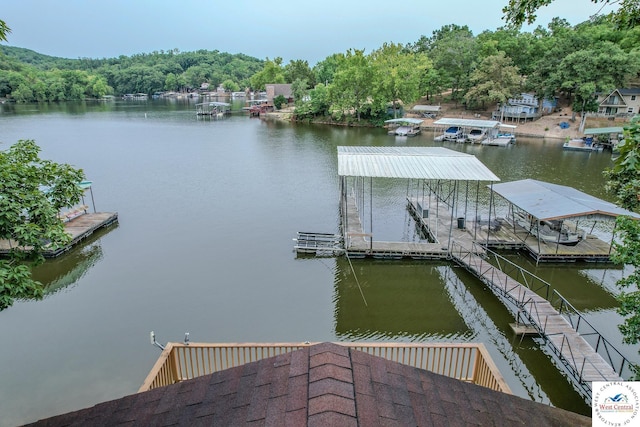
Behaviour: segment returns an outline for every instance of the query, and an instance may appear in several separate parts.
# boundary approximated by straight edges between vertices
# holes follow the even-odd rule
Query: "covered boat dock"
[[[410,109],[410,112],[420,115],[425,118],[433,119],[437,117],[441,110],[441,106],[437,105],[416,105]]]
[[[481,190],[480,182],[496,182],[500,179],[474,156],[441,147],[342,147],[338,148],[338,173],[340,180],[340,206],[342,233],[345,253],[350,257],[403,258],[426,259],[447,259],[453,242],[471,249],[473,237],[465,225],[467,216],[477,216],[478,194]],[[376,241],[374,234],[373,195],[373,180],[378,178],[402,179],[407,181],[407,207],[422,237],[417,241]]]
[[[606,148],[612,148],[616,146],[622,138],[623,131],[623,127],[604,127],[600,128],[588,128],[584,130],[584,134],[586,138],[598,138],[598,143]],[[601,135],[608,135],[606,139]]]
[[[496,226],[479,229],[478,241],[485,240],[486,247],[507,248],[525,248],[536,261],[610,261],[611,247],[615,231],[615,217],[625,215],[640,220],[640,215],[570,187],[529,179],[492,185],[491,191],[507,202],[506,214],[503,218],[495,214],[499,200],[494,203],[494,217],[488,220]]]
[[[440,140],[445,139],[445,133],[448,128],[456,127],[460,129],[462,134],[459,138],[456,138],[456,142],[475,142],[480,143],[486,139],[492,139],[497,137],[501,123],[497,121],[491,120],[465,119],[453,118],[442,118],[432,123],[435,127],[434,132],[434,140]],[[472,131],[478,130],[481,132],[474,138]]]
[[[211,101],[213,102],[208,102],[200,103],[196,104],[196,115],[200,116],[221,117],[230,113],[231,104],[223,102]]]
[[[425,121],[421,119],[411,118],[398,118],[385,121],[389,128],[388,134],[392,135],[401,136],[415,136],[421,133],[420,125]]]

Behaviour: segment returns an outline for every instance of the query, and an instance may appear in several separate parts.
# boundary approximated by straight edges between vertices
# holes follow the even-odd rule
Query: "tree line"
[[[279,58],[261,60],[244,55],[205,50],[186,52],[173,50],[103,59],[66,59],[42,55],[26,49],[1,45],[0,78],[0,96],[20,102],[39,102],[77,100],[130,93],[191,90],[206,82],[211,87],[223,86],[230,91],[246,89],[261,90],[269,83],[291,83],[299,119],[328,118],[332,120],[381,120],[404,106],[446,91],[451,100],[471,109],[492,108],[523,92],[533,92],[540,99],[563,95],[572,100],[574,111],[593,111],[597,109],[595,94],[626,86],[636,80],[640,71],[640,29],[636,27],[620,27],[605,15],[574,26],[557,17],[546,27],[527,32],[507,27],[474,35],[468,27],[454,24],[446,25],[412,43],[403,44],[387,43],[370,53],[354,49],[331,55],[311,67],[306,60],[291,60],[287,65]]]

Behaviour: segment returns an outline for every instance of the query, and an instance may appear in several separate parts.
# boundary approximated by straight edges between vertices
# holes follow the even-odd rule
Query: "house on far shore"
[[[519,97],[509,99],[506,104],[499,105],[492,115],[492,120],[504,121],[508,120],[513,121],[521,121],[534,120],[539,118],[543,115],[552,113],[558,105],[557,99],[544,99],[541,106],[537,97],[533,94],[525,93],[521,93]]]
[[[281,94],[287,101],[289,103],[293,102],[293,98],[291,84],[266,84],[265,86],[267,99],[269,103],[273,103],[274,99]]]
[[[598,115],[625,117],[634,115],[640,113],[640,88],[618,88],[609,93],[605,92],[597,93]]]

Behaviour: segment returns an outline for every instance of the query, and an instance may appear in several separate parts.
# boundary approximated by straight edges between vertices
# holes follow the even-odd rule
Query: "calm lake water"
[[[353,260],[353,266],[366,299],[365,304],[346,258],[296,258],[292,240],[298,231],[338,232],[337,146],[436,145],[430,132],[408,140],[397,140],[382,130],[283,124],[252,119],[238,113],[222,120],[196,119],[194,105],[151,101],[142,103],[47,105],[0,105],[0,150],[21,139],[34,139],[42,148],[41,157],[83,168],[93,185],[97,211],[119,212],[119,225],[96,235],[65,256],[48,262],[33,273],[49,288],[43,301],[20,301],[0,315],[0,425],[13,426],[135,393],[161,352],[148,341],[152,329],[160,342],[182,341],[186,331],[193,342],[353,341],[484,342],[515,395],[590,415],[590,410],[534,340],[516,338],[507,326],[513,320],[502,304],[480,283],[463,270],[445,262]],[[560,141],[519,138],[517,145],[506,148],[447,144],[450,148],[474,154],[504,181],[532,178],[571,186],[605,199],[601,171],[612,163],[610,153],[563,152]],[[550,282],[614,342],[621,342],[613,294],[622,270],[603,265],[536,265],[529,260],[513,257]],[[407,232],[402,203],[395,218],[380,218],[375,232],[399,237]],[[391,183],[379,203],[393,205],[405,196],[406,183]],[[627,356],[637,361],[636,348],[620,345]]]

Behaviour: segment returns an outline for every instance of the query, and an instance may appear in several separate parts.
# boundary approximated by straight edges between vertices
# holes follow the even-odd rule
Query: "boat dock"
[[[537,238],[515,221],[504,218],[493,219],[491,228],[487,227],[486,221],[473,221],[469,224],[476,236],[474,240],[491,249],[505,249],[524,250],[538,262],[572,262],[577,261],[600,262],[610,262],[611,245],[592,234],[588,234],[577,244],[573,246],[544,241]]]
[[[490,228],[494,246],[499,246],[493,231],[502,231],[504,241],[510,241],[513,248],[527,248],[527,244],[533,252],[539,241],[532,237],[524,238],[525,230],[510,231],[508,226],[502,226],[500,222],[474,221],[468,223],[455,218],[443,202],[437,202],[434,198],[422,199],[407,197],[407,207],[423,235],[425,242],[372,242],[370,233],[364,233],[357,210],[355,198],[349,197],[346,204],[346,212],[345,253],[350,257],[368,257],[388,259],[412,258],[417,259],[450,259],[474,275],[482,282],[511,310],[516,322],[512,328],[516,334],[534,334],[543,338],[560,364],[566,368],[578,391],[588,402],[591,398],[591,381],[623,381],[622,373],[629,374],[631,364],[575,310],[567,310],[571,305],[547,283],[502,257],[499,262],[489,262],[490,257],[500,257],[486,248],[482,242]],[[571,256],[571,251],[581,251],[570,245],[557,250],[556,245],[548,245],[548,252],[568,251],[561,256]],[[575,252],[576,257],[584,257]]]
[[[492,251],[491,247],[527,250],[539,261],[609,260],[610,245],[584,231],[578,240],[560,244],[563,228],[573,226],[571,234],[577,239],[580,224],[628,214],[614,205],[569,188],[533,180],[496,184],[500,180],[474,157],[442,148],[338,147],[338,173],[340,177],[340,216],[344,254],[348,257],[395,259],[448,259],[463,267],[485,284],[515,317],[514,333],[522,335],[533,332],[543,339],[558,365],[564,368],[579,393],[590,403],[593,381],[620,381],[633,375],[632,364],[612,345],[563,297],[547,283]],[[408,180],[406,208],[415,222],[417,234],[400,242],[378,241],[374,239],[373,212],[373,178],[394,178]],[[495,194],[507,200],[511,220],[497,217]],[[550,235],[538,225],[555,222],[560,222],[556,241],[543,240]],[[515,212],[528,214],[536,229],[518,221]],[[483,219],[477,209],[484,204],[488,204],[488,219]],[[486,186],[480,187],[480,182],[491,182]]]
[[[56,249],[46,249],[43,254],[45,258],[53,258],[59,256],[68,251],[95,232],[101,229],[106,228],[117,223],[119,214],[110,212],[98,212],[96,213],[85,213],[65,222],[65,231],[71,236],[71,240],[69,244],[63,247]],[[9,240],[0,240],[0,256],[6,256],[12,248],[16,247],[16,243]]]
[[[470,250],[454,243],[452,251],[452,259],[487,285],[496,296],[509,308],[513,309],[517,322],[513,328],[515,333],[535,333],[542,337],[560,363],[565,367],[580,393],[588,402],[592,398],[592,381],[623,381],[622,373],[631,373],[630,369],[631,363],[619,352],[594,328],[556,291],[552,291],[550,285],[532,274],[496,254],[492,254],[498,262],[491,262],[487,259],[486,250],[477,245],[481,251]],[[511,276],[522,278],[522,283]],[[588,342],[587,337],[591,338],[594,344]],[[549,300],[555,301],[558,309]],[[545,298],[539,294],[547,294]],[[510,269],[509,275],[505,270]]]
[[[370,257],[382,259],[400,259],[404,258],[417,259],[446,259],[448,256],[448,251],[446,243],[442,244],[437,241],[431,241],[425,236],[424,240],[417,242],[407,242],[373,241],[371,234],[364,232],[358,213],[356,206],[356,202],[354,197],[348,197],[347,199],[345,216],[346,220],[343,228],[344,236],[344,247],[347,255],[352,258],[359,258]]]

